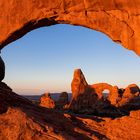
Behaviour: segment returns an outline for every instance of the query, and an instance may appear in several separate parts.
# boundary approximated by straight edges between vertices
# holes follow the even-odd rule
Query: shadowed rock
[[[85,78],[81,70],[82,69],[76,69],[74,72],[73,78],[71,86],[72,94],[72,99],[76,100],[77,99],[79,95],[84,94],[86,91],[87,93],[87,91],[89,87],[88,88],[88,83],[87,83]]]
[[[0,82],[4,79],[5,75],[5,66],[4,62],[0,56]]]
[[[73,78],[71,86],[72,90],[72,100],[71,100],[68,108],[72,111],[76,113],[89,114],[97,115],[102,116],[107,116],[116,117],[121,116],[127,114],[133,109],[140,109],[140,104],[139,97],[140,91],[139,93],[139,88],[138,86],[134,84],[130,85],[125,89],[120,89],[116,86],[113,86],[106,83],[101,83],[90,85],[89,86],[81,70],[80,69],[76,69],[74,72]],[[105,89],[109,90],[108,96],[106,97],[103,96],[103,92]]]
[[[70,103],[70,107],[69,108],[73,111],[79,113],[92,113],[94,110],[94,103],[95,105],[98,99],[98,98],[97,94],[94,91],[88,84],[86,81],[86,80],[81,70],[82,69],[76,69],[74,72],[73,78],[71,86],[72,94],[72,99]]]
[[[97,84],[93,85],[88,85],[88,84],[81,70],[82,69],[76,69],[74,72],[73,78],[71,86],[72,90],[72,99],[70,103],[69,108],[70,110],[76,113],[89,114],[91,114],[103,116],[116,116],[120,115],[120,114],[117,109],[110,104],[110,100],[109,102],[107,99],[104,99],[102,91],[107,88],[109,88],[111,91],[113,87],[111,85],[104,83]]]
[[[64,109],[65,108],[65,104],[66,105],[69,103],[68,98],[68,93],[66,92],[62,92],[59,97],[58,101],[56,101],[56,108],[60,109]]]

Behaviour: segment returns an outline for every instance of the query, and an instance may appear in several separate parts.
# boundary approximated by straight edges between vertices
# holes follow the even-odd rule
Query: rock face
[[[140,20],[139,16],[140,12],[139,6],[140,2],[139,0],[130,1],[116,0],[111,1],[97,0],[66,0],[65,1],[55,0],[52,3],[52,0],[48,0],[47,3],[43,0],[33,0],[31,1],[23,0],[19,3],[15,0],[8,0],[10,1],[1,0],[0,3],[1,10],[0,11],[1,18],[0,23],[0,30],[1,34],[0,39],[0,47],[2,48],[11,42],[21,37],[28,32],[36,28],[62,23],[84,26],[95,30],[100,31],[108,35],[113,41],[121,43],[125,48],[135,51],[136,53],[140,55],[140,40],[139,38],[140,34],[140,30],[139,26]]]
[[[68,93],[66,92],[62,92],[59,97],[58,101],[56,102],[56,106],[58,109],[62,109],[66,107],[64,106],[67,105],[69,103],[68,98]]]
[[[138,86],[134,84],[129,85],[126,89],[120,89],[116,86],[113,86],[109,84],[105,83],[101,83],[90,85],[89,86],[81,70],[80,69],[76,69],[74,72],[73,78],[71,86],[72,90],[72,99],[69,106],[69,109],[76,113],[81,113],[92,114],[102,116],[113,116],[111,117],[121,116],[125,114],[130,114],[128,113],[132,110],[140,109],[140,96],[139,98],[140,91]],[[108,96],[106,97],[104,97],[103,92],[105,89],[109,90]]]
[[[73,78],[71,86],[72,92],[72,99],[70,103],[69,108],[70,110],[76,113],[89,114],[91,114],[103,116],[116,116],[120,115],[117,109],[112,106],[108,100],[104,99],[102,92],[105,88],[109,87],[112,88],[112,86],[108,84],[104,83],[97,84],[93,85],[88,85],[84,76],[81,70],[82,69],[76,69],[74,72]]]
[[[107,98],[110,102],[112,106],[113,105],[115,106],[118,107],[118,102],[120,102],[121,98],[121,94],[119,92],[119,88],[117,86],[113,86],[115,87],[112,87],[112,89]]]
[[[77,99],[80,95],[85,93],[86,91],[87,93],[89,86],[88,88],[88,83],[87,83],[85,78],[81,70],[82,69],[76,69],[74,72],[73,78],[71,86],[72,94],[72,99],[77,100]]]
[[[123,97],[121,98],[128,98],[129,99],[139,96],[140,92],[140,91],[139,87],[135,84],[132,84],[128,86],[125,90],[123,94]]]
[[[119,101],[121,100],[121,96],[119,92],[119,88],[117,86],[113,86],[107,83],[97,83],[99,84],[94,84],[90,86],[95,90],[95,91],[100,99],[104,98],[103,92],[105,89],[109,90],[109,92],[106,98],[107,98],[107,99],[110,103],[111,105],[116,106],[117,106]]]
[[[5,66],[4,62],[0,56],[0,82],[4,79],[5,73]]]
[[[84,113],[88,112],[88,114],[91,110],[92,112],[94,111],[94,107],[93,102],[95,105],[98,100],[98,96],[97,95],[92,88],[88,85],[84,76],[81,70],[82,69],[76,69],[74,72],[73,78],[71,86],[72,94],[72,99],[70,103],[70,109],[75,112],[80,113]]]
[[[2,83],[0,83],[0,140],[18,140],[22,139],[29,140],[82,140],[140,140],[140,120],[139,118],[140,114],[140,110],[130,112],[130,116],[126,116],[119,118],[113,119],[100,117],[88,116],[87,117],[78,115],[80,116],[61,113],[55,111],[51,109],[43,108],[34,104],[27,99],[16,94]]]
[[[124,91],[121,97],[121,99],[118,103],[118,107],[119,107],[123,110],[127,111],[132,110],[140,109],[140,98],[139,94],[140,96],[140,91],[139,87],[135,84],[132,84],[130,85],[124,89]]]
[[[46,93],[42,95],[40,99],[40,106],[48,108],[55,108],[55,103],[53,99],[51,97],[50,93]]]

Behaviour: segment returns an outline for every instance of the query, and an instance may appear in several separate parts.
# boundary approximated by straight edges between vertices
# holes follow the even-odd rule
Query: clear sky
[[[133,52],[123,48],[118,44],[112,41],[109,37],[102,33],[82,27],[77,26],[65,25],[55,25],[53,26],[45,27],[34,30],[30,32],[23,37],[16,41],[10,44],[2,50],[2,58],[4,59],[6,66],[6,76],[4,80],[8,85],[12,87],[14,91],[20,94],[41,94],[46,91],[50,92],[54,92],[71,91],[71,83],[74,69],[81,68],[89,84],[97,83],[102,82],[106,82],[121,87],[125,87],[129,84],[134,83],[138,84],[140,87],[140,58]]]

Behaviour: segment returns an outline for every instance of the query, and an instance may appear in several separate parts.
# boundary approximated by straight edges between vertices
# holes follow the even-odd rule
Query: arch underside
[[[109,92],[112,92],[113,86],[107,83],[96,83],[98,84],[94,84],[90,86],[95,90],[95,94],[96,92],[100,99],[101,98],[103,97],[103,91],[105,90],[109,90]]]
[[[73,25],[82,26],[102,32],[109,36],[113,41],[121,43],[125,48],[135,51],[140,56],[140,43],[139,39],[140,31],[139,25],[140,21],[139,15],[140,11],[139,8],[140,4],[139,0],[124,2],[120,0],[116,0],[112,1],[108,0],[107,1],[101,0],[60,0],[47,0],[47,2],[44,0],[39,0],[33,1],[21,0],[19,3],[15,0],[8,0],[10,1],[0,0],[0,8],[1,6],[0,13],[1,17],[0,24],[0,30],[1,34],[0,39],[0,49],[4,48],[8,44],[18,39],[27,33],[34,29],[44,26],[48,26],[56,24],[69,24]]]

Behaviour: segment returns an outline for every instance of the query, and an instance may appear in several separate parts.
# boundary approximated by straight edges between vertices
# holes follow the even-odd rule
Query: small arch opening
[[[104,98],[106,99],[108,96],[110,92],[110,90],[108,89],[104,89],[102,92]]]

